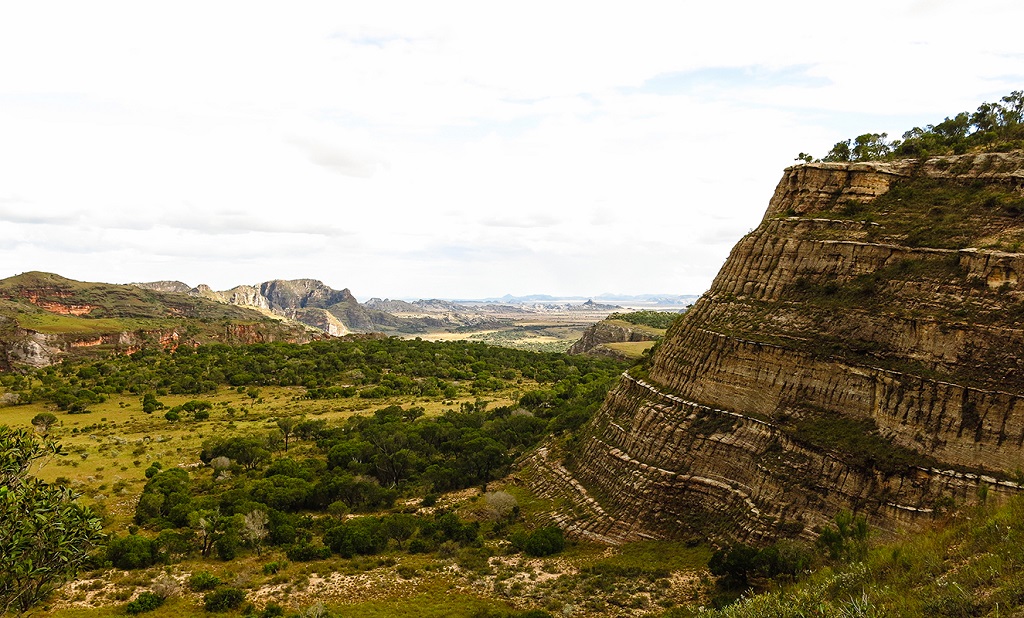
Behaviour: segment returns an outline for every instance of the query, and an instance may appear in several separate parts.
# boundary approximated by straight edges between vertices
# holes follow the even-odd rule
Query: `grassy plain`
[[[347,559],[337,557],[305,563],[289,562],[282,549],[271,549],[258,556],[250,551],[228,562],[195,556],[172,564],[131,571],[104,569],[85,573],[29,615],[92,618],[124,615],[126,602],[162,581],[177,589],[164,606],[147,615],[155,617],[204,615],[202,594],[190,591],[184,584],[192,573],[209,570],[226,584],[243,589],[257,611],[274,601],[292,612],[346,616],[507,616],[530,609],[543,609],[554,614],[624,616],[653,612],[705,598],[710,581],[704,568],[711,550],[674,544],[643,543],[617,548],[573,541],[563,553],[547,558],[530,558],[512,551],[502,539],[491,539],[481,548],[463,548],[446,553],[414,554],[395,548],[376,556]],[[209,474],[198,459],[203,440],[215,435],[273,432],[280,417],[324,419],[332,423],[391,405],[424,407],[426,415],[436,415],[477,400],[470,396],[452,399],[404,396],[381,399],[308,400],[303,387],[261,387],[257,398],[224,386],[200,398],[213,403],[210,419],[167,421],[162,410],[145,415],[139,397],[115,395],[90,407],[90,413],[73,415],[58,411],[51,404],[37,403],[0,408],[0,424],[27,427],[38,412],[53,412],[59,419],[49,434],[64,446],[67,455],[49,460],[35,472],[45,480],[71,484],[104,517],[107,533],[123,534],[132,525],[135,505],[146,481],[144,471],[156,460],[165,468],[195,466],[194,475]],[[520,521],[528,527],[542,526],[553,505],[518,484],[498,481],[487,489],[512,493],[521,509]],[[441,495],[437,505],[455,509],[467,522],[481,518],[486,506],[479,487]],[[534,385],[526,383],[488,395],[489,406],[510,405]],[[167,408],[186,403],[194,395],[168,395],[158,397]],[[395,509],[405,511],[421,509],[418,498],[400,500]],[[312,443],[292,442],[291,451],[314,450]],[[275,562],[285,566],[275,573],[267,573],[265,565]],[[245,615],[241,608],[225,615]]]
[[[69,414],[59,411],[51,404],[43,402],[0,408],[0,424],[16,427],[30,427],[32,418],[42,412],[54,413],[59,421],[49,432],[64,448],[67,455],[45,461],[34,473],[50,483],[59,479],[81,492],[85,503],[98,508],[109,517],[108,528],[121,529],[128,525],[145,481],[144,471],[155,461],[165,468],[201,465],[199,454],[203,440],[214,435],[239,435],[273,431],[280,417],[322,419],[332,422],[392,405],[424,407],[424,415],[438,415],[449,409],[458,409],[461,403],[474,403],[477,398],[468,396],[451,399],[403,396],[378,399],[353,398],[326,400],[303,399],[304,387],[263,387],[257,399],[224,386],[213,393],[199,397],[188,395],[169,395],[158,398],[169,408],[197,398],[213,403],[210,419],[204,421],[182,420],[172,422],[165,419],[163,410],[147,415],[142,410],[141,397],[112,395],[105,402],[91,405],[87,414]],[[511,405],[522,395],[521,388],[496,392],[485,399],[492,407]]]
[[[420,335],[423,339],[439,341],[464,340],[479,341],[494,345],[543,352],[564,352],[581,337],[587,328],[607,317],[612,311],[561,311],[551,310],[542,314],[534,314],[524,315],[520,313],[501,314],[493,316],[507,321],[507,325],[499,327],[492,327],[480,330],[464,329],[458,332],[431,332]]]

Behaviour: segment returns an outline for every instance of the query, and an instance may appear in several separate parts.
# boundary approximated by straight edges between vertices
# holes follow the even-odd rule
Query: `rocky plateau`
[[[579,442],[558,453],[544,449],[524,464],[520,474],[540,492],[570,505],[564,518],[575,535],[614,542],[644,538],[719,538],[761,543],[784,537],[811,538],[843,508],[864,514],[875,527],[888,532],[920,527],[958,505],[1019,493],[1024,455],[1024,304],[1024,154],[1013,152],[872,163],[812,163],[787,168],[760,225],[738,243],[707,293],[668,332],[649,365],[624,373]]]

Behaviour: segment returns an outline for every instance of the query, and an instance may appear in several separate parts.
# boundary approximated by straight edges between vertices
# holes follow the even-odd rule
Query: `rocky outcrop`
[[[338,304],[344,304],[357,303],[348,289],[335,290],[317,280],[311,279],[298,279],[296,280],[275,280],[262,283],[259,290],[261,295],[266,298],[272,310],[281,310],[305,308],[321,308],[326,309]]]
[[[579,340],[568,349],[567,354],[601,353],[598,349],[605,344],[613,343],[655,341],[660,337],[650,328],[635,325],[619,320],[610,320],[606,319],[587,328]]]
[[[1024,259],[1024,157],[1018,152],[885,163],[811,164],[787,168],[760,226],[737,244],[706,295],[669,330],[646,375],[623,375],[565,465],[608,517],[591,525],[602,534],[665,537],[719,536],[761,542],[781,536],[810,536],[841,509],[861,511],[878,527],[889,530],[921,526],[943,508],[975,500],[983,484],[992,496],[1017,492],[1024,447],[1024,293],[1020,277]],[[524,467],[527,477],[541,478],[536,461]]]
[[[201,284],[188,292],[194,295],[227,304],[252,308],[265,312],[270,312],[270,304],[268,299],[261,293],[258,287],[246,285],[240,285],[225,291],[215,291],[205,284]]]
[[[190,286],[180,281],[157,281],[145,283],[134,283],[135,286],[162,292],[170,292],[184,294],[188,294],[194,290]]]
[[[306,309],[286,311],[285,315],[289,318],[321,331],[331,336],[344,336],[351,332],[347,326],[331,313],[324,309],[313,308]]]
[[[354,332],[386,331],[391,332],[420,332],[429,326],[414,319],[397,318],[389,313],[360,305],[348,289],[336,290],[316,279],[298,279],[294,280],[272,280],[254,286],[240,285],[225,291],[216,291],[204,283],[186,291],[187,295],[206,299],[229,305],[254,309],[266,314],[317,329],[329,335],[339,336]],[[175,286],[177,282],[133,283],[143,289],[162,290]]]

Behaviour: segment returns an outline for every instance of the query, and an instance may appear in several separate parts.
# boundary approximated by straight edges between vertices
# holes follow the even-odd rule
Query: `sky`
[[[49,2],[0,2],[0,278],[38,269],[85,281],[122,282],[173,280],[221,289],[273,279],[315,278],[358,298],[483,298],[503,295],[692,294],[704,292],[738,240],[757,225],[784,170],[801,151],[823,157],[835,142],[867,132],[889,132],[890,138],[1024,88],[1024,4],[1016,0],[811,1],[463,2]]]

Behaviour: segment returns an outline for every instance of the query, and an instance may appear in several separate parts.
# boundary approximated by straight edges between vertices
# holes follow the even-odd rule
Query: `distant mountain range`
[[[593,299],[557,297],[546,295],[459,301],[436,299],[411,301],[374,298],[360,304],[348,289],[336,290],[316,279],[274,280],[217,291],[206,285],[190,286],[180,281],[160,281],[127,285],[79,282],[49,273],[31,272],[0,280],[0,367],[19,363],[43,365],[65,357],[100,351],[132,351],[156,340],[165,346],[192,345],[205,342],[246,343],[265,341],[305,341],[325,335],[340,336],[352,333],[415,334],[433,332],[463,332],[505,328],[530,315],[575,314],[596,320],[625,307]],[[696,297],[650,295],[619,298],[635,303],[674,308],[687,305]]]
[[[646,305],[659,306],[659,305],[676,307],[690,305],[698,299],[699,295],[644,294],[636,295],[630,295],[607,293],[594,296],[556,296],[541,294],[518,296],[507,294],[499,298],[492,298],[482,299],[482,302],[497,302],[514,304],[535,303],[564,303],[570,301],[583,301],[588,300],[609,303],[638,303]],[[475,302],[467,300],[465,302]]]

